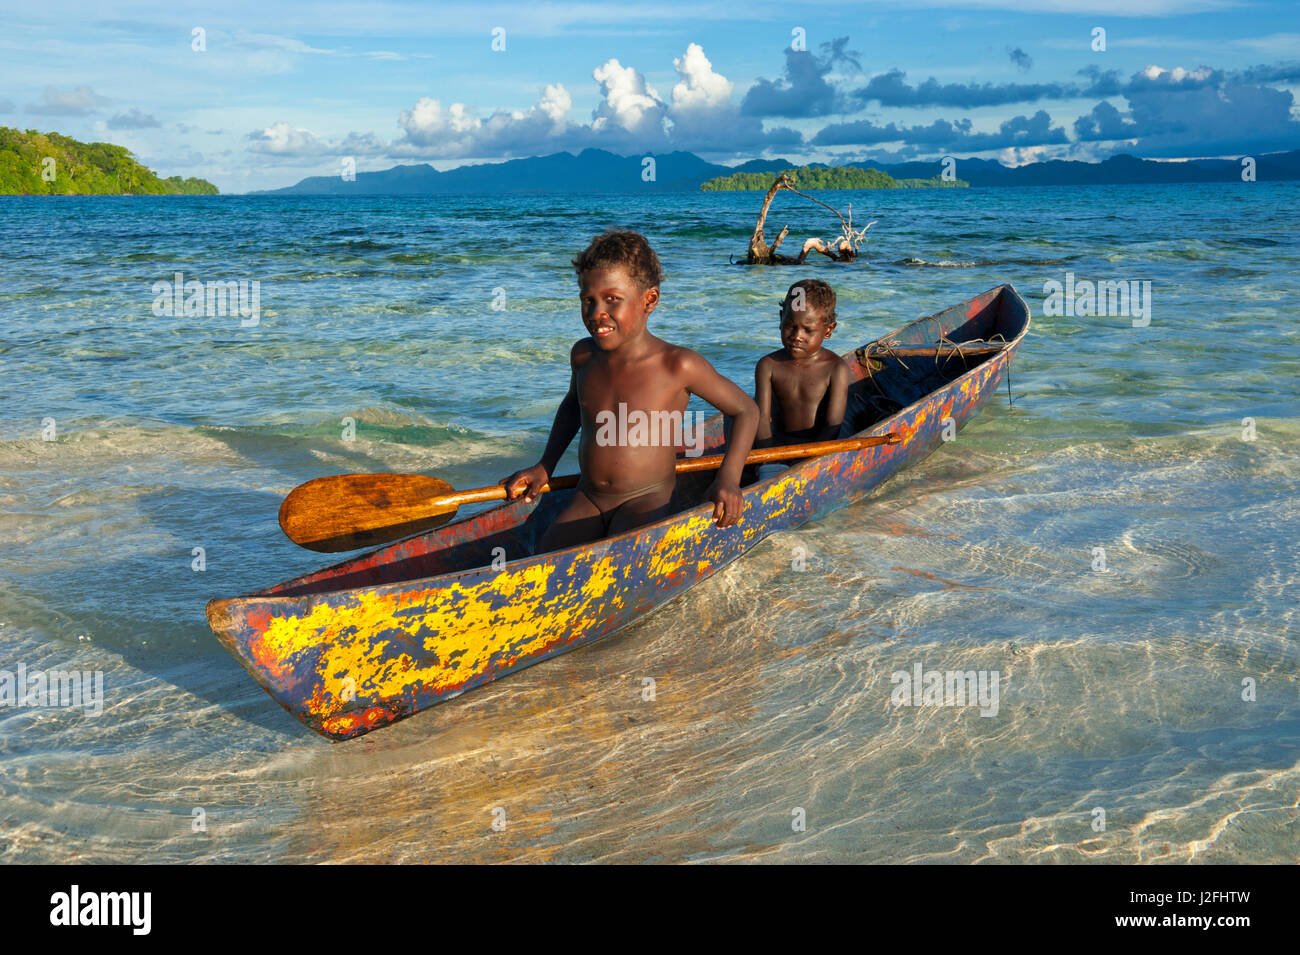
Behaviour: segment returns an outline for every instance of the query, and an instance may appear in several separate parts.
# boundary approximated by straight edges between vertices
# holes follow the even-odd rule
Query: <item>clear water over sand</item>
[[[755,271],[726,264],[746,243],[757,195],[388,199],[9,199],[0,203],[4,266],[0,294],[0,669],[103,671],[104,712],[0,707],[0,861],[443,861],[1294,862],[1300,855],[1300,655],[1297,644],[1300,292],[1295,183],[1204,186],[1058,188],[855,194],[855,220],[879,218],[863,261]],[[1028,299],[1035,319],[1005,390],[952,442],[863,501],[796,532],[778,535],[686,596],[611,639],[539,665],[357,741],[332,745],[287,716],[214,641],[202,614],[207,599],[250,591],[328,562],[283,540],[274,519],[280,498],[304,479],[345,470],[430,471],[463,488],[489,483],[537,457],[568,375],[564,359],[581,330],[567,257],[607,224],[649,234],[669,273],[652,329],[698,350],[746,387],[756,358],[776,345],[776,303],[794,278],[818,275],[836,285],[841,324],[830,344],[845,350],[1007,280]],[[179,271],[189,280],[260,280],[260,324],[242,329],[238,317],[155,317],[151,285]],[[1152,281],[1152,322],[1136,329],[1128,316],[1044,316],[1043,282],[1075,279]],[[891,674],[916,666],[999,673],[999,709],[893,706]],[[826,211],[783,196],[770,222],[798,237],[832,232]],[[193,547],[205,548],[206,572],[191,570]],[[44,418],[55,420],[57,441],[40,439]]]

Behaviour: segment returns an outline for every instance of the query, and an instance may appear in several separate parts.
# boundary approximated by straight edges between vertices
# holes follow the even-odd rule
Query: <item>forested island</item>
[[[878,169],[849,166],[837,167],[814,164],[792,167],[779,171],[789,174],[801,188],[815,190],[885,189],[900,188],[965,188],[970,184],[962,180],[944,180],[938,176],[928,179],[895,179],[888,173]],[[708,180],[699,187],[701,191],[765,191],[773,182],[773,172],[759,172],[741,172]]]
[[[217,195],[217,187],[204,179],[175,176],[164,179],[137,162],[125,147],[103,142],[84,143],[59,134],[0,127],[0,195]]]

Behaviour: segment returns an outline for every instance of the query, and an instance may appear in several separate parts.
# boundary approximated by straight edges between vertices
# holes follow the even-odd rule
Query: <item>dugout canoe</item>
[[[919,319],[845,356],[852,378],[846,435],[899,433],[902,443],[813,458],[743,490],[747,506],[741,524],[720,530],[711,521],[712,505],[700,502],[712,474],[679,476],[679,494],[688,507],[679,514],[615,537],[532,557],[533,544],[574,491],[545,493],[533,503],[509,502],[246,596],[209,602],[207,617],[215,635],[271,697],[312,730],[337,741],[359,736],[508,674],[614,633],[710,576],[774,532],[796,528],[864,496],[902,466],[919,461],[966,422],[995,392],[1030,325],[1029,307],[1010,285],[1004,285],[928,317]],[[726,441],[720,415],[706,423],[706,453],[716,453]]]

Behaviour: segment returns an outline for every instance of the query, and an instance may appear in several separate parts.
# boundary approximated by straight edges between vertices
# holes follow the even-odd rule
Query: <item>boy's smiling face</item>
[[[801,310],[795,310],[788,299],[782,303],[781,320],[781,340],[790,356],[797,360],[811,357],[820,349],[824,340],[830,336],[835,325],[834,320],[827,324],[821,311],[808,306]]]
[[[644,333],[649,315],[658,303],[659,288],[641,289],[625,267],[613,266],[604,268],[593,268],[582,273],[580,281],[580,304],[584,324],[599,348],[605,351],[612,351]]]

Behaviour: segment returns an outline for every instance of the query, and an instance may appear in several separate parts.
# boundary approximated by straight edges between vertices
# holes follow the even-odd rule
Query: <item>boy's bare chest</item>
[[[832,368],[828,364],[809,367],[798,368],[790,366],[775,369],[772,376],[772,384],[775,395],[783,404],[819,402],[827,392],[831,382]]]
[[[627,366],[612,366],[594,359],[578,371],[576,378],[578,400],[583,409],[591,413],[616,409],[619,404],[626,404],[630,410],[683,410],[690,398],[682,384],[664,370],[661,363],[646,362]]]

